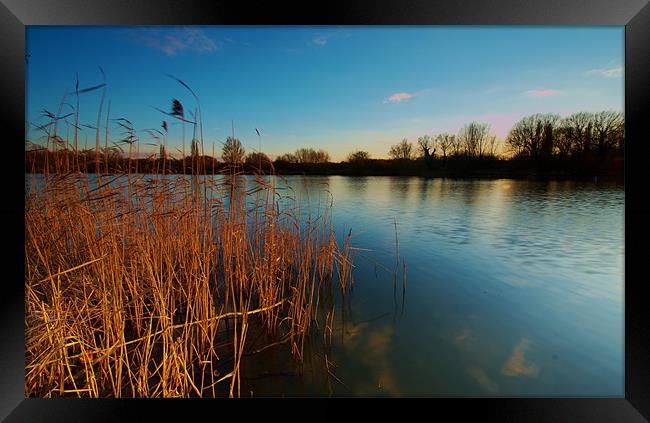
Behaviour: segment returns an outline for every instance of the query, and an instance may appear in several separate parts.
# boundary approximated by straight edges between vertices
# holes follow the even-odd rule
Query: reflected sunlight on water
[[[306,205],[333,201],[334,229],[340,240],[352,229],[353,245],[364,249],[355,251],[354,287],[349,305],[335,316],[332,348],[326,352],[336,380],[323,389],[327,376],[271,378],[254,381],[255,396],[284,394],[291,395],[433,396],[438,395],[479,396],[503,395],[508,396],[623,396],[624,191],[622,186],[579,182],[541,182],[506,180],[452,180],[394,177],[316,177],[290,176],[285,179]],[[395,275],[395,220],[397,224],[400,264]],[[404,262],[407,267],[406,292],[402,292]],[[248,183],[255,182],[249,176],[242,179]]]
[[[367,343],[374,336],[390,339],[378,344],[376,355],[345,347],[339,354],[339,378],[366,395],[556,395],[623,395],[623,329],[624,191],[622,186],[567,181],[538,182],[509,180],[474,181],[391,177],[333,177],[290,178],[297,190],[304,180],[327,182],[334,199],[334,223],[352,229],[355,246],[372,249],[356,255],[355,283],[350,320],[361,321],[386,311],[393,314],[363,327]],[[392,271],[395,264],[395,239],[394,216],[397,220],[400,256],[408,265],[405,312],[401,315],[401,271],[394,291]],[[384,393],[369,389],[381,375],[391,383]],[[358,370],[372,363],[375,372]],[[344,388],[334,394],[350,395]]]

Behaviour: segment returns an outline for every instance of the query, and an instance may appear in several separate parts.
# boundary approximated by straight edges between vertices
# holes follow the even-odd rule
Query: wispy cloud
[[[526,91],[526,95],[533,97],[546,97],[556,95],[561,93],[561,91],[560,90],[552,89],[541,89],[539,90],[532,90]]]
[[[382,101],[384,104],[391,103],[398,103],[411,100],[416,97],[422,96],[428,93],[430,93],[433,91],[430,89],[425,89],[415,92],[398,92],[394,93]]]
[[[397,103],[410,100],[416,96],[418,94],[414,93],[403,92],[399,92],[391,95],[382,102],[385,103]]]
[[[322,46],[326,45],[328,41],[328,37],[320,35],[318,35],[313,37],[312,42],[317,45]]]
[[[312,44],[321,47],[326,46],[331,40],[336,39],[348,38],[352,35],[348,31],[343,28],[338,29],[333,31],[321,32],[316,32],[311,39]]]
[[[165,30],[153,29],[137,30],[132,33],[131,39],[153,49],[159,50],[168,55],[173,56],[182,51],[189,51],[199,53],[208,53],[213,52],[219,49],[219,43],[208,36],[205,31],[198,29],[183,28],[178,30]]]
[[[614,78],[621,77],[623,73],[623,67],[615,67],[611,68],[606,68],[592,69],[585,72],[585,75],[590,76],[599,76],[609,78]]]

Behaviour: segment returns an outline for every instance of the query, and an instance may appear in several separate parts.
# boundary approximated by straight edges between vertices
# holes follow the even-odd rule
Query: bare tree
[[[321,149],[317,151],[311,148],[302,148],[297,150],[294,154],[295,158],[298,163],[325,163],[329,162],[330,158],[329,153]]]
[[[405,137],[400,143],[395,145],[391,146],[389,153],[389,157],[393,159],[398,159],[409,160],[413,159],[414,154],[413,153],[413,146]]]
[[[554,141],[555,135],[554,133],[558,122],[560,118],[556,115],[552,115],[554,119],[545,121],[542,126],[541,143],[541,149],[540,153],[542,157],[549,157],[553,155],[554,149]]]
[[[514,125],[506,138],[506,142],[511,151],[516,155],[524,155],[536,158],[542,156],[550,156],[553,151],[554,132],[560,120],[560,116],[555,114],[535,114],[523,118]]]
[[[245,150],[240,140],[229,136],[226,141],[223,147],[222,152],[222,158],[225,163],[233,165],[241,164],[244,160]]]
[[[458,138],[455,134],[451,140],[451,147],[454,155],[459,156],[462,152],[462,146]]]
[[[245,160],[245,164],[256,169],[269,169],[271,164],[270,158],[265,154],[261,152],[252,152],[247,154]]]
[[[572,153],[588,152],[592,147],[593,115],[587,112],[578,112],[569,116],[562,121],[562,131],[567,140],[570,144]]]
[[[425,135],[418,138],[418,143],[419,151],[424,159],[428,160],[435,155],[436,148],[435,147],[435,140],[428,135]]]
[[[487,141],[485,150],[485,154],[488,156],[493,157],[497,156],[497,139],[496,135],[489,135]]]
[[[282,161],[290,163],[298,163],[298,161],[296,157],[293,153],[286,153],[282,155],[277,157],[276,160],[277,161]]]
[[[622,113],[613,111],[604,111],[594,114],[593,135],[595,139],[597,151],[601,156],[616,149],[623,150],[620,147],[623,137],[624,131],[624,119]]]
[[[246,164],[258,166],[261,162],[263,164],[266,163],[270,163],[271,161],[269,157],[264,153],[258,152],[251,152],[246,155],[245,162]]]
[[[317,153],[313,155],[313,162],[320,163],[324,163],[329,162],[330,158],[329,154],[324,150],[320,149],[315,152]]]
[[[330,161],[330,157],[329,153],[322,149],[319,149],[316,153],[316,154],[315,158],[317,163],[327,163]]]
[[[555,138],[554,143],[556,151],[561,157],[565,157],[569,156],[572,152],[573,148],[573,139],[569,127],[565,125],[563,120],[555,132]]]
[[[361,163],[369,160],[370,158],[370,154],[366,151],[355,151],[357,152],[350,153],[347,158],[347,161],[351,163]]]
[[[297,150],[296,149],[295,156],[296,158],[298,163],[312,163],[313,161],[313,156],[315,155],[315,151],[312,149],[305,148],[301,148]]]
[[[486,123],[471,122],[463,127],[459,132],[458,137],[458,141],[467,156],[471,157],[479,157],[484,155],[486,144],[488,140],[490,125]]]
[[[443,160],[446,160],[447,154],[451,152],[455,143],[455,135],[451,135],[447,133],[443,133],[436,136],[436,143],[440,148],[443,155]]]

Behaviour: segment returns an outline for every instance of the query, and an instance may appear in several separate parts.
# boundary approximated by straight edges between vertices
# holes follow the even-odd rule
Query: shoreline
[[[624,175],[620,173],[611,174],[577,175],[564,172],[520,172],[516,173],[481,171],[467,173],[449,172],[429,172],[417,173],[413,172],[371,173],[329,172],[292,171],[288,172],[264,173],[268,176],[333,176],[356,177],[417,177],[425,179],[479,180],[495,180],[502,179],[536,181],[565,181],[588,182],[611,182],[624,184]],[[212,176],[212,173],[202,173],[198,174],[188,173],[168,173],[169,176],[176,176],[185,175]],[[243,171],[236,175],[255,175],[260,174],[252,171]],[[131,175],[154,175],[154,172],[132,172]],[[43,175],[43,172],[36,172],[26,171],[25,175]],[[103,175],[116,175],[120,174],[127,175],[127,172],[111,172]],[[81,174],[95,175],[95,172],[77,172]],[[215,172],[215,175],[229,175],[229,173]]]

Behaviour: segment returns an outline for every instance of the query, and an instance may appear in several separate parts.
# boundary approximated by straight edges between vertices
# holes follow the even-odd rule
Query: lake
[[[305,371],[302,377],[272,376],[248,381],[252,395],[419,396],[624,396],[624,190],[622,185],[565,181],[477,180],[457,180],[392,177],[291,176],[286,179],[297,192],[309,192],[312,199],[326,190],[332,194],[335,229],[342,238],[351,227],[354,247],[371,250],[355,250],[354,289],[345,306],[339,311],[328,358],[332,363],[330,380],[317,371]],[[396,264],[396,248],[401,260]]]
[[[307,345],[304,363],[297,367],[285,351],[271,349],[242,364],[242,396],[325,396],[624,396],[624,186],[597,182],[497,180],[459,180],[400,177],[287,176],[286,181],[301,198],[314,204],[332,199],[335,235],[342,241],[352,228],[354,290],[337,308],[330,346]],[[253,176],[245,176],[246,185],[254,184]]]

